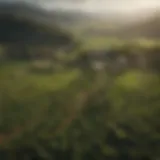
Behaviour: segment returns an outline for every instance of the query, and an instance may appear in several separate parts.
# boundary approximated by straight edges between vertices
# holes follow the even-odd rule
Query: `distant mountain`
[[[51,11],[50,14],[52,14],[58,24],[65,25],[65,26],[68,25],[72,25],[77,24],[77,25],[81,23],[87,22],[88,20],[92,20],[94,17],[91,15],[87,14],[83,12],[77,11],[67,11],[53,10],[55,11]]]
[[[58,23],[62,24],[62,26],[66,26],[67,25],[73,27],[71,26],[88,26],[88,28],[86,27],[85,32],[84,30],[85,35],[102,36],[117,36],[121,38],[150,38],[155,39],[160,38],[160,14],[151,9],[148,9],[139,11],[131,15],[127,15],[122,13],[120,14],[115,13],[101,14],[78,11],[73,10],[63,11],[58,10],[50,12],[55,16]]]
[[[130,24],[129,26],[125,27],[122,29],[121,29],[116,33],[117,35],[118,36],[126,38],[137,38],[139,37],[143,38],[160,39],[160,14],[157,13],[152,16],[151,16],[144,20],[137,23]]]

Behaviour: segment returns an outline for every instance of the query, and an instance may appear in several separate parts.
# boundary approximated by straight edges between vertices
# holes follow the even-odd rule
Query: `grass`
[[[31,73],[28,68],[29,68],[29,64],[28,64],[25,62],[13,62],[15,63],[6,64],[2,66],[1,65],[0,72],[1,78],[0,78],[2,83],[3,80],[3,82],[8,81],[6,82],[7,84],[9,80],[11,82],[18,83],[21,81],[27,83],[25,84],[29,83],[35,86],[39,89],[45,90],[48,91],[53,91],[61,89],[65,87],[66,87],[80,76],[80,72],[79,71],[75,69],[67,71],[68,70],[65,70],[61,72],[51,73],[45,74],[41,73],[39,74]]]
[[[50,75],[35,75],[33,74],[29,76],[30,80],[39,88],[42,88],[46,90],[58,90],[66,87],[75,80],[79,77],[79,72],[76,70],[72,70],[74,71],[67,71],[59,73],[57,73]]]
[[[105,37],[101,36],[100,37],[96,36],[98,37],[92,36],[94,37],[82,37],[80,38],[83,43],[82,46],[83,49],[87,50],[102,49],[102,50],[105,49],[111,48],[124,47],[128,45],[130,45],[134,47],[140,47],[145,49],[150,48],[152,48],[156,46],[160,46],[160,41],[156,40],[152,40],[148,39],[148,40],[142,38],[138,39],[133,39],[129,40],[119,39],[115,37],[109,37],[103,36]]]
[[[82,148],[82,155],[94,154],[92,150],[95,146],[101,147],[100,154],[96,153],[98,157],[108,156],[110,159],[114,158],[125,151],[131,158],[132,154],[123,146],[123,142],[132,143],[133,139],[136,146],[142,145],[142,150],[138,150],[140,154],[137,159],[141,159],[141,154],[144,155],[143,152],[148,153],[149,147],[143,150],[144,146],[154,143],[155,141],[154,137],[159,135],[156,131],[158,127],[159,113],[159,97],[160,93],[159,80],[159,75],[147,73],[140,70],[129,69],[120,75],[114,75],[103,72],[92,72],[89,70],[82,74],[79,69],[64,69],[60,71],[47,73],[41,72],[38,73],[30,71],[31,63],[27,62],[16,62],[3,63],[0,66],[0,146],[2,149],[6,147],[10,149],[14,149],[26,147],[37,150],[37,148],[42,146],[50,155],[50,148],[53,154],[60,150],[58,155],[65,154],[70,149],[72,149],[72,153],[78,156],[77,151]],[[106,47],[117,47],[122,46],[122,51],[118,49],[118,53],[123,53],[123,46],[125,42],[115,38],[111,39],[105,37],[97,38],[92,39],[88,38],[84,39],[83,43],[83,47],[92,50],[98,48],[102,49]],[[129,45],[129,50],[139,45],[144,46],[154,46],[148,41],[139,40],[133,45]],[[138,138],[144,135],[148,135],[145,143]],[[130,135],[130,130],[124,128],[126,126],[132,129],[134,134]],[[108,139],[114,142],[112,144],[105,142]],[[63,148],[62,144],[66,144],[66,149]],[[124,51],[128,49],[124,45]],[[84,149],[84,146],[88,146],[88,149]],[[76,147],[71,145],[77,143]],[[77,52],[71,54],[79,53],[77,48]],[[146,50],[141,50],[145,53]],[[109,135],[112,133],[113,137]],[[115,144],[115,139],[117,144]]]
[[[85,31],[89,29],[90,27],[89,25],[79,25],[78,27],[76,26],[71,28],[71,31],[76,38],[82,42],[82,47],[86,50],[101,49],[105,49],[109,47],[116,47],[123,46],[127,44],[131,44],[138,45],[145,48],[151,48],[157,45],[160,46],[160,40],[147,39],[142,37],[143,38],[129,39],[122,39],[115,37],[111,37],[104,35],[103,37],[102,35],[98,36],[93,36],[95,35],[90,36],[86,35],[85,32]],[[104,28],[108,28],[106,24],[102,25],[91,24],[92,27],[91,28],[96,28],[96,29],[101,31],[103,27]]]

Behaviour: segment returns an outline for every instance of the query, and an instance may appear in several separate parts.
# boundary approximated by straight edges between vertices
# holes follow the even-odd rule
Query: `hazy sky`
[[[118,13],[134,13],[145,10],[149,9],[156,11],[156,10],[159,11],[160,9],[160,0],[0,0],[1,1],[26,1],[35,2],[39,4],[43,7],[50,10],[56,9],[59,10],[74,10],[95,13]]]
[[[160,0],[76,0],[55,0],[50,0],[50,2],[43,4],[46,8],[51,9],[55,9],[53,8],[64,10],[80,10],[88,12],[97,12],[106,13],[110,11],[113,12],[132,12],[143,9],[152,9],[159,10],[160,8]]]

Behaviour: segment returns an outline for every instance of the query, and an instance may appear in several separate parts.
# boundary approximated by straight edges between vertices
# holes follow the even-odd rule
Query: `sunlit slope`
[[[155,15],[145,20],[144,20],[141,22],[134,24],[133,24],[128,27],[126,27],[122,29],[117,32],[117,36],[123,37],[134,38],[142,38],[159,39],[160,37],[160,17],[157,13],[157,15]]]

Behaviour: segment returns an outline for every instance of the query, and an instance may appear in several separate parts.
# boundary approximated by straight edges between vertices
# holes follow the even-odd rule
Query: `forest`
[[[10,3],[0,2],[0,160],[107,160],[159,160],[160,156],[160,49],[159,15],[156,15],[142,22],[138,22],[134,25],[125,25],[121,23],[119,29],[112,27],[108,27],[108,23],[101,20],[90,19],[91,23],[86,26],[87,19],[82,15],[69,16],[56,13],[53,21],[52,17],[53,13],[48,13],[41,10],[28,3]],[[67,19],[67,22],[59,23],[63,19]]]

